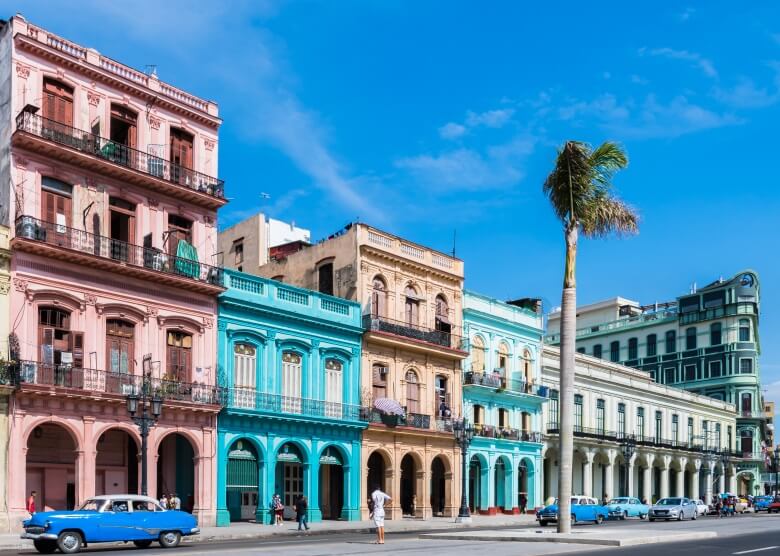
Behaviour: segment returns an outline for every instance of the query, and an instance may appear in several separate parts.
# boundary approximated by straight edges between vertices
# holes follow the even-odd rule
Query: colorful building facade
[[[37,508],[70,509],[94,494],[140,491],[140,436],[126,409],[126,396],[139,390],[144,373],[164,400],[162,416],[148,438],[149,495],[175,492],[203,525],[214,524],[216,421],[220,400],[216,387],[216,296],[223,290],[221,270],[216,264],[216,210],[226,203],[222,181],[217,178],[217,133],[221,123],[216,105],[79,45],[14,16],[0,28],[0,94],[2,98],[0,152],[9,154],[0,167],[0,183],[12,230],[11,330],[19,340],[16,390],[10,407],[9,478],[8,504],[12,521],[18,527],[29,491],[38,491]]]
[[[473,423],[476,432],[469,449],[468,501],[472,511],[490,515],[498,513],[519,513],[523,507],[531,511],[542,504],[542,408],[546,398],[546,389],[541,382],[540,359],[543,326],[540,305],[529,301],[518,306],[466,291],[463,298],[463,314],[464,336],[469,341],[469,356],[463,363],[463,415]]]
[[[219,355],[220,383],[227,391],[225,408],[220,415],[218,431],[217,525],[229,525],[231,521],[255,520],[259,523],[269,523],[269,507],[273,494],[279,494],[285,506],[285,517],[292,518],[295,501],[302,493],[309,500],[309,520],[334,519],[360,519],[361,434],[367,425],[367,413],[360,408],[361,313],[359,304],[235,271],[226,271],[227,290],[219,299]]]

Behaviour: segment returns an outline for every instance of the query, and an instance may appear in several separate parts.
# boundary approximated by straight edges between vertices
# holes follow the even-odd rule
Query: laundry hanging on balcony
[[[198,279],[200,275],[200,266],[198,259],[197,249],[187,241],[179,239],[178,243],[176,256],[175,267],[177,273],[193,278]]]
[[[389,415],[393,415],[404,416],[405,412],[404,408],[396,400],[385,398],[379,398],[374,401],[374,408],[383,413]]]

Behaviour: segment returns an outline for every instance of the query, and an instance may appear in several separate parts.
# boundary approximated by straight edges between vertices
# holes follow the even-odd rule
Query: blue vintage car
[[[173,510],[164,510],[153,498],[136,495],[105,495],[89,499],[76,511],[54,511],[37,513],[23,523],[24,531],[20,538],[32,540],[39,553],[49,554],[58,549],[64,554],[74,554],[89,543],[112,542],[133,542],[138,548],[146,548],[156,541],[164,548],[178,547],[182,537],[199,533],[196,519],[189,513]]]
[[[765,511],[769,512],[769,506],[773,501],[774,497],[770,495],[754,496],[753,503],[754,512]]]
[[[607,503],[608,517],[611,519],[619,519],[623,520],[629,517],[638,517],[644,520],[648,514],[650,506],[646,504],[642,504],[639,499],[631,497],[619,497],[611,500]]]
[[[593,522],[600,525],[607,517],[608,513],[606,507],[599,504],[597,500],[591,497],[583,496],[573,496],[571,499],[571,520],[573,525],[579,522]],[[557,522],[558,518],[558,499],[556,499],[553,504],[547,506],[537,512],[536,517],[540,525],[544,526],[552,522]]]

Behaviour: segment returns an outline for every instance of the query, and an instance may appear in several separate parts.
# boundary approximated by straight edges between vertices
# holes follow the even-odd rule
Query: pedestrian
[[[284,506],[282,502],[281,498],[279,494],[274,494],[271,504],[274,517],[275,521],[275,526],[283,526],[283,522]]]
[[[374,544],[384,544],[384,525],[385,513],[384,506],[386,501],[391,501],[391,497],[389,496],[381,490],[379,484],[375,485],[371,495],[370,506],[370,516],[373,520],[377,529],[377,539]]]
[[[526,514],[527,508],[527,498],[526,493],[522,492],[519,496],[519,500],[520,510],[521,515]]]
[[[177,510],[181,510],[181,500],[178,496],[178,493],[174,493],[173,496],[173,509]]]
[[[607,493],[605,493],[603,494],[602,505],[604,506],[608,505],[609,501],[609,498]]]
[[[300,531],[304,528],[308,533],[309,527],[307,523],[307,518],[308,502],[305,496],[302,493],[297,500],[294,505],[294,510],[296,511],[296,515],[298,524],[298,531]]]
[[[32,490],[26,504],[26,510],[31,516],[36,513],[36,501],[37,491]]]
[[[163,494],[162,495],[159,501],[160,505],[164,510],[168,510],[169,508],[168,503],[168,499],[167,495]]]

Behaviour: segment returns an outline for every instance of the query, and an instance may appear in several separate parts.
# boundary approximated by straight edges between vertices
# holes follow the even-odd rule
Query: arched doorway
[[[197,498],[195,490],[195,456],[193,448],[189,440],[184,436],[178,433],[173,433],[166,436],[161,442],[158,449],[157,476],[157,492],[158,496],[174,494],[180,499],[182,511],[192,512]]]
[[[139,469],[138,446],[135,439],[125,430],[117,429],[109,429],[102,434],[98,440],[95,467],[95,495],[127,493],[132,494],[139,494]]]
[[[233,443],[228,453],[226,480],[226,500],[231,522],[236,521],[248,521],[256,518],[260,498],[259,487],[259,460],[256,450],[249,441],[239,439]]]
[[[344,471],[344,459],[340,451],[333,446],[328,446],[321,454],[319,462],[319,504],[323,520],[336,520],[341,518],[344,505],[346,479]]]
[[[417,467],[414,457],[410,454],[406,454],[401,461],[400,496],[402,515],[416,515],[417,497],[416,481]]]
[[[40,511],[55,510],[73,510],[76,503],[77,481],[75,472],[77,447],[71,434],[61,425],[46,423],[35,427],[29,436],[27,443],[25,495],[33,491],[37,491],[36,509]]]
[[[486,505],[484,502],[483,497],[487,496],[487,488],[483,488],[483,478],[486,477],[488,471],[486,465],[478,455],[473,455],[470,460],[469,465],[469,495],[468,499],[469,507],[471,512],[477,512],[481,509],[486,509]]]
[[[284,519],[293,519],[295,515],[293,507],[297,499],[304,494],[310,499],[309,493],[304,492],[305,479],[304,470],[304,460],[302,452],[295,444],[289,442],[282,445],[277,454],[275,476],[276,492],[280,493],[284,507]]]
[[[559,462],[557,449],[553,448],[548,448],[545,452],[543,462],[543,472],[542,476],[543,480],[543,500],[540,502],[545,505],[552,498],[557,497],[558,487],[558,475],[559,471],[558,466]],[[577,492],[575,488],[573,492]]]
[[[526,510],[533,510],[536,505],[536,497],[534,472],[533,463],[527,459],[522,459],[518,466],[518,476],[517,480],[518,486],[518,502],[517,507],[522,509],[523,505],[521,502],[524,496]]]
[[[441,456],[436,456],[431,463],[430,503],[433,516],[443,516],[446,503],[446,468]]]
[[[368,498],[375,488],[379,487],[383,492],[387,492],[385,481],[387,465],[385,459],[380,452],[376,451],[370,454],[367,463],[367,470],[368,468],[367,478],[366,493]]]
[[[505,511],[511,511],[513,503],[512,496],[512,468],[505,456],[501,456],[495,461],[494,474],[494,502],[493,507],[497,510],[502,509]]]

